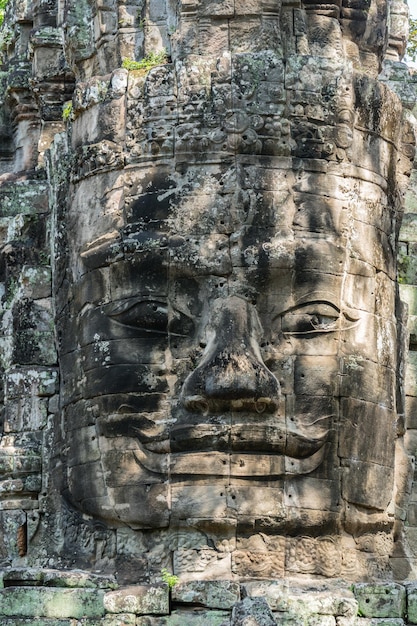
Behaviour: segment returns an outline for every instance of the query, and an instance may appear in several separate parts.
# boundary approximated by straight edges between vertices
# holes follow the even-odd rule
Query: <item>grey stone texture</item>
[[[42,616],[52,618],[77,618],[88,617],[99,618],[104,616],[103,592],[95,589],[64,589],[40,587],[8,587],[0,590],[1,612],[4,617],[20,617],[37,618]]]
[[[104,597],[104,607],[108,613],[133,613],[138,615],[145,614],[151,614],[163,615],[169,613],[169,590],[166,584],[146,586],[132,586],[108,592]]]
[[[362,0],[335,2],[242,0],[9,0],[0,34],[0,568],[0,622],[5,625],[96,626],[210,625],[223,626],[360,626],[417,623],[414,581],[417,574],[417,493],[414,464],[417,441],[417,209],[414,161],[416,78],[402,61],[406,45],[407,7],[401,0]]]
[[[359,614],[365,617],[388,618],[400,618],[404,615],[406,606],[406,595],[404,587],[395,583],[379,585],[381,584],[363,583],[354,585],[354,594],[357,601]]]
[[[246,597],[243,601],[237,602],[233,608],[230,626],[275,626],[276,622],[266,600],[263,598],[252,598]]]
[[[180,582],[173,587],[171,594],[173,602],[178,603],[193,604],[216,609],[231,609],[240,599],[240,588],[239,583],[231,581],[210,581],[200,580],[187,583]]]

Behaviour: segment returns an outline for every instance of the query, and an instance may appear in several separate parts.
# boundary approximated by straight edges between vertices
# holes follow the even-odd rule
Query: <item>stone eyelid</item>
[[[167,302],[158,299],[142,297],[128,298],[128,299],[106,305],[103,308],[104,313],[115,322],[121,325],[151,333],[184,337],[188,336],[188,332],[174,332],[169,326],[174,322],[186,325],[191,323],[191,319],[184,314],[176,310],[173,311],[172,319],[170,319]]]
[[[357,326],[359,322],[359,318],[355,318],[332,303],[327,301],[319,300],[304,303],[296,306],[283,313],[279,316],[281,320],[283,336],[305,336],[349,330]],[[307,328],[299,329],[302,324],[311,326]],[[344,321],[349,323],[342,325]]]

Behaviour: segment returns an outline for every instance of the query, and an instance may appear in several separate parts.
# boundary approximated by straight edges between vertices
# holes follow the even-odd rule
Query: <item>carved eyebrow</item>
[[[340,314],[341,310],[338,306],[329,301],[321,299],[307,301],[298,303],[286,310],[280,314],[282,316],[289,313],[306,308],[317,306],[327,307],[333,311],[329,312],[334,312]]]

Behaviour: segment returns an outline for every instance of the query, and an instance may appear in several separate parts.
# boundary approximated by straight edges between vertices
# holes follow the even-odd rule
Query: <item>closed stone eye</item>
[[[284,313],[281,317],[281,326],[282,332],[286,335],[296,336],[326,333],[349,329],[359,321],[329,302],[318,301],[316,302],[311,302],[300,305]]]
[[[140,329],[150,332],[159,333],[168,333],[168,309],[166,303],[150,300],[140,300],[135,298],[121,301],[104,309],[105,313],[116,322],[123,325]]]
[[[193,328],[193,324],[192,320],[182,313],[178,311],[169,311],[167,303],[157,300],[146,300],[139,298],[130,298],[108,306],[103,309],[106,315],[119,324],[149,333],[179,336],[188,336],[191,332]]]

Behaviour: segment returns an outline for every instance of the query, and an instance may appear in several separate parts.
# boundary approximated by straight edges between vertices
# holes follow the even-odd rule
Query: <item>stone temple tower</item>
[[[0,445],[0,552],[4,588],[0,590],[0,616],[6,626],[33,622],[53,626],[139,626],[279,624],[357,625],[417,623],[414,456],[415,450],[414,286],[413,191],[406,195],[413,166],[415,81],[404,62],[408,9],[401,1],[365,0],[323,3],[270,0],[10,0],[0,35],[2,55],[0,119],[1,353],[3,415]]]

